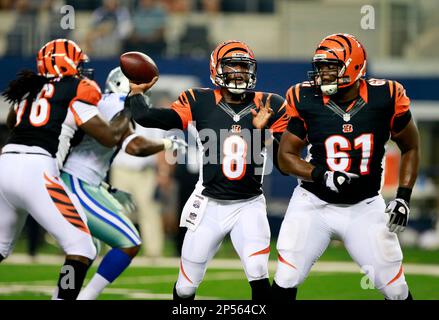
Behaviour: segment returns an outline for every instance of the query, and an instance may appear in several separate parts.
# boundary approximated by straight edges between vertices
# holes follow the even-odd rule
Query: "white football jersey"
[[[105,178],[110,167],[112,158],[117,150],[117,147],[109,148],[102,145],[93,138],[91,136],[85,135],[81,143],[72,149],[64,165],[62,170],[92,185],[99,185]],[[109,122],[119,112],[124,108],[124,102],[127,94],[113,93],[108,93],[103,95],[98,104],[98,109],[102,118]]]

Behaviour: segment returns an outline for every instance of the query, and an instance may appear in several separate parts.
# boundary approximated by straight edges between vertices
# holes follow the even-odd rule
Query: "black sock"
[[[272,298],[274,303],[291,303],[296,300],[297,290],[297,288],[284,288],[280,287],[273,279],[272,290]]]
[[[4,257],[3,257],[0,253],[0,262],[4,260],[6,258]]]
[[[271,299],[271,290],[270,283],[268,278],[263,279],[251,281],[249,282],[252,290],[252,300],[255,301],[267,301]]]
[[[84,263],[77,260],[66,259],[61,271],[57,286],[58,286],[58,298],[65,300],[75,300],[79,293],[83,284],[89,265]]]
[[[178,295],[176,289],[176,283],[174,284],[173,293],[173,300],[176,301],[194,301],[195,297],[195,293],[192,295],[188,297],[183,298]]]

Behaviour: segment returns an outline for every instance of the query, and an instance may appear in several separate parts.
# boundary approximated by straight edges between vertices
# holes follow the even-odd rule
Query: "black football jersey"
[[[262,194],[261,188],[263,173],[264,159],[261,155],[264,145],[266,130],[257,130],[253,127],[251,109],[257,109],[261,100],[264,105],[270,94],[261,92],[248,92],[244,101],[240,104],[226,104],[219,89],[189,89],[181,94],[177,100],[172,104],[170,109],[148,109],[143,106],[144,100],[140,97],[137,103],[135,102],[136,96],[127,98],[127,103],[132,107],[134,119],[141,125],[147,127],[156,127],[168,130],[172,128],[186,129],[191,122],[197,130],[199,139],[203,149],[203,165],[200,173],[204,188],[203,194],[214,199],[227,200],[247,199]],[[272,94],[270,99],[271,107],[274,113],[270,118],[267,128],[275,135],[284,131],[288,123],[289,117],[286,111],[286,101],[280,95]]]
[[[97,84],[91,80],[74,77],[65,77],[50,82],[44,85],[41,91],[33,101],[23,100],[16,108],[17,120],[8,140],[7,143],[41,147],[55,157],[60,144],[59,138],[61,134],[63,124],[66,120],[68,112],[74,101],[79,101],[96,106],[101,96],[100,90]],[[79,116],[71,109],[77,125],[82,124]]]
[[[292,117],[288,126],[289,131],[308,143],[308,161],[315,166],[322,167],[327,170],[352,172],[359,175],[359,179],[353,179],[348,189],[338,193],[334,192],[320,183],[301,181],[301,186],[316,195],[321,199],[330,203],[347,204],[353,204],[376,195],[380,192],[383,172],[383,160],[385,152],[385,144],[389,140],[392,131],[399,132],[411,119],[409,108],[410,102],[401,84],[391,81],[378,79],[362,80],[360,82],[360,93],[357,99],[344,106],[337,105],[329,96],[316,95],[316,89],[306,82],[291,87],[287,93],[287,105],[288,113]]]

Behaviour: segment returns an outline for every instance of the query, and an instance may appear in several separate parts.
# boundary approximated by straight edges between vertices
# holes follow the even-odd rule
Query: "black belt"
[[[49,155],[44,153],[32,152],[26,152],[10,151],[6,151],[1,154],[24,154],[41,155],[46,156],[48,157],[52,157]]]

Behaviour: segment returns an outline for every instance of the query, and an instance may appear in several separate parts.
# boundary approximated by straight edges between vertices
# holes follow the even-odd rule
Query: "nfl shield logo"
[[[343,124],[343,132],[345,133],[349,133],[353,132],[353,128],[352,124]]]
[[[194,220],[196,219],[197,215],[196,213],[192,212],[191,212],[189,216],[189,219]]]

